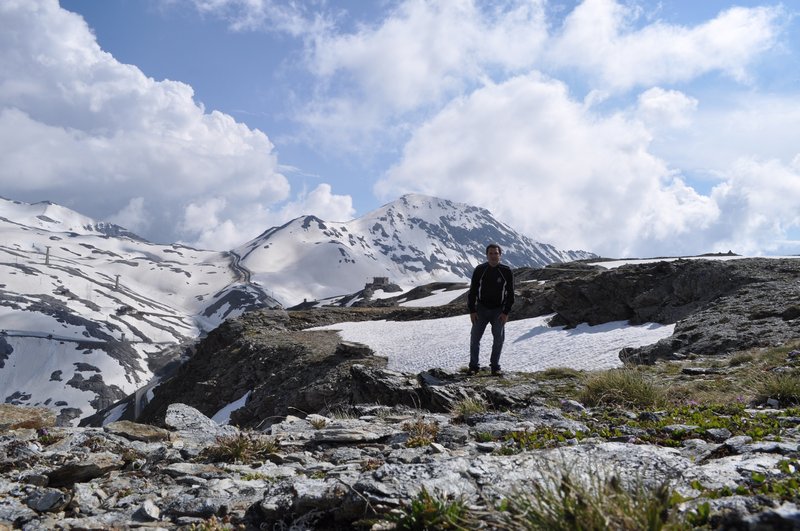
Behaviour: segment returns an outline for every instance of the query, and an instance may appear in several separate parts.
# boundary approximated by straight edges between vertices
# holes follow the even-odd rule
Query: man
[[[468,304],[472,325],[470,339],[470,351],[469,374],[476,374],[479,369],[479,358],[480,342],[487,325],[491,323],[491,330],[493,337],[490,365],[492,375],[501,375],[499,361],[504,340],[504,328],[514,301],[513,273],[509,267],[500,263],[502,251],[499,245],[492,243],[486,247],[487,262],[477,266],[473,273],[468,298]]]

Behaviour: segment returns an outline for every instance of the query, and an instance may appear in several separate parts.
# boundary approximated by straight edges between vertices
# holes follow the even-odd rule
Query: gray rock
[[[732,434],[728,429],[722,428],[713,428],[706,430],[706,433],[710,435],[714,441],[722,442],[730,438]]]
[[[104,430],[110,433],[121,436],[134,441],[152,442],[163,441],[168,441],[170,437],[170,432],[161,428],[154,426],[127,421],[117,421],[105,425]]]
[[[37,488],[30,493],[26,500],[26,504],[33,510],[39,513],[50,512],[59,512],[66,508],[71,500],[71,495],[56,489],[46,488]]]
[[[69,463],[48,472],[49,485],[53,487],[71,486],[75,483],[85,482],[102,476],[114,470],[120,469],[124,464],[123,459],[119,456],[110,452],[99,452],[90,455],[80,460]]]
[[[570,412],[582,412],[586,410],[584,405],[574,400],[561,400],[561,407],[563,411]]]
[[[142,504],[137,511],[133,514],[133,518],[143,521],[155,521],[160,520],[161,512],[158,506],[151,500],[147,499]]]

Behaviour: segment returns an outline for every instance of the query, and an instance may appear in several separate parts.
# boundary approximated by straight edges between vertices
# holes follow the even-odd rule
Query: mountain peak
[[[561,251],[548,244],[535,242],[494,218],[487,209],[421,194],[407,194],[349,222],[328,222],[313,216],[304,216],[279,228],[269,230],[234,251],[243,257],[243,266],[250,270],[258,283],[269,287],[287,304],[292,305],[307,299],[319,299],[359,290],[374,277],[389,277],[393,282],[407,286],[442,281],[461,281],[469,278],[474,267],[485,260],[485,245],[494,241],[504,248],[504,262],[512,267],[539,267],[552,263],[592,257],[591,253],[580,251]]]

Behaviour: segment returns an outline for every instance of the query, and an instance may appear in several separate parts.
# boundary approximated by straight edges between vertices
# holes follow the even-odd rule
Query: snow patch
[[[508,322],[505,329],[505,342],[500,364],[505,370],[520,371],[538,371],[559,366],[579,370],[600,370],[622,366],[617,353],[623,348],[645,346],[671,336],[675,325],[646,324],[635,326],[628,325],[626,321],[613,322],[594,326],[583,324],[571,329],[547,326],[552,315]],[[414,373],[438,367],[455,371],[468,365],[469,357],[469,337],[471,325],[469,317],[465,315],[440,319],[402,322],[388,321],[349,322],[312,328],[311,330],[338,330],[343,340],[367,344],[379,355],[388,357],[390,369]],[[487,365],[493,339],[488,327],[480,347],[482,365]]]

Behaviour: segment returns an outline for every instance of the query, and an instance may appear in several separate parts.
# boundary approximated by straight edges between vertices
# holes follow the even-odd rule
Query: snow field
[[[648,324],[632,326],[623,321],[594,326],[584,324],[572,329],[548,326],[547,322],[552,316],[510,321],[505,328],[505,340],[501,361],[502,368],[507,371],[538,371],[555,367],[564,367],[579,370],[599,370],[622,366],[617,354],[622,348],[645,346],[672,335],[675,325]],[[343,340],[367,344],[379,355],[388,357],[390,369],[414,373],[437,367],[452,370],[467,366],[469,359],[469,338],[471,325],[468,315],[449,318],[407,322],[383,321],[349,322],[313,328],[310,330],[338,330]],[[488,366],[492,340],[490,327],[487,327],[481,345],[481,366]]]

